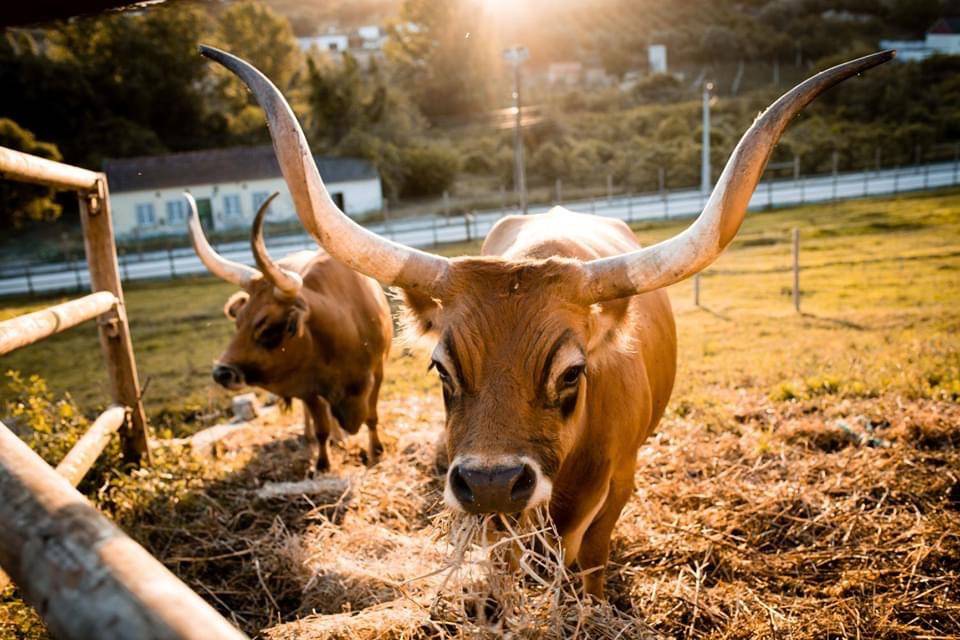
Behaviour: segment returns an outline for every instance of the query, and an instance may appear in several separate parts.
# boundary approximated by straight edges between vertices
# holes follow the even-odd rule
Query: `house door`
[[[202,227],[208,231],[212,231],[214,228],[211,200],[208,198],[198,198],[196,200],[198,212]]]

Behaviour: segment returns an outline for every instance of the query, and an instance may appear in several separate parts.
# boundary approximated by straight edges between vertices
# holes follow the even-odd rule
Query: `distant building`
[[[315,51],[326,54],[335,61],[339,61],[343,53],[348,53],[365,66],[373,60],[381,60],[383,56],[383,47],[387,38],[386,32],[377,25],[364,25],[351,32],[338,31],[336,27],[329,27],[326,32],[318,35],[298,38],[300,49],[306,52]]]
[[[944,55],[960,55],[960,16],[951,18],[941,18],[928,29],[924,40],[909,41],[881,40],[880,46],[885,49],[894,49],[898,51],[897,60],[904,62],[923,60],[937,54]]]
[[[588,87],[604,87],[613,85],[613,80],[603,67],[589,67],[584,70],[582,78],[583,80],[583,84]]]
[[[358,47],[366,50],[381,50],[386,40],[386,35],[382,29],[376,25],[368,25],[359,27],[356,31],[356,36],[359,42]]]
[[[659,74],[667,73],[667,49],[665,45],[659,44],[653,44],[648,46],[648,52],[649,70],[651,74]]]
[[[572,61],[567,62],[558,62],[550,63],[547,72],[547,82],[551,85],[562,85],[571,86],[579,84],[583,70],[583,63]]]
[[[271,146],[261,146],[190,152],[106,161],[104,167],[108,180],[115,232],[118,237],[185,234],[187,210],[182,192],[190,192],[196,200],[202,222],[209,231],[249,225],[258,207],[273,191],[281,192],[270,207],[269,221],[293,220],[297,215]],[[320,173],[332,197],[347,214],[353,216],[380,210],[383,205],[382,189],[379,174],[370,162],[354,158],[315,157]]]
[[[308,51],[315,48],[320,52],[333,53],[341,53],[348,50],[350,46],[350,35],[343,33],[326,33],[318,35],[297,38],[300,48],[304,51]]]

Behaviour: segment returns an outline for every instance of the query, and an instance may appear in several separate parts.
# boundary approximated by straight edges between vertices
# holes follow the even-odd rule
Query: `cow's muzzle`
[[[215,382],[226,389],[235,390],[245,385],[243,372],[238,367],[227,364],[218,363],[213,367],[212,376]]]
[[[445,500],[450,507],[471,513],[514,513],[522,511],[542,502],[550,493],[550,481],[543,478],[535,463],[527,459],[511,459],[484,464],[471,460],[455,460],[448,473],[445,494]]]

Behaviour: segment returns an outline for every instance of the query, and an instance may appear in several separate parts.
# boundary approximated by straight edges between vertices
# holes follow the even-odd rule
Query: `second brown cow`
[[[365,422],[369,431],[368,463],[376,463],[383,449],[378,434],[377,400],[393,334],[389,304],[378,282],[352,270],[322,251],[294,253],[275,263],[267,254],[262,233],[264,218],[272,197],[258,209],[250,241],[257,269],[224,258],[211,247],[203,232],[192,196],[185,194],[191,209],[189,228],[194,248],[204,265],[215,275],[242,288],[229,298],[223,310],[236,325],[236,333],[212,369],[215,382],[228,389],[239,389],[247,385],[257,386],[285,399],[300,399],[305,407],[305,435],[309,453],[308,474],[330,469],[327,440],[336,425],[354,435]]]

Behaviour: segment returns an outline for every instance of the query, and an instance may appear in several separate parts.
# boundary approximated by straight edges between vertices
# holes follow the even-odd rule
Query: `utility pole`
[[[520,207],[524,215],[528,214],[527,192],[526,187],[524,153],[521,124],[522,120],[521,75],[521,64],[529,57],[529,53],[525,46],[516,45],[503,51],[503,58],[513,66],[514,72],[514,89],[513,93],[515,117],[514,146],[514,184],[519,197]]]
[[[710,93],[713,88],[713,84],[708,82],[703,83],[702,102],[702,155],[701,178],[701,194],[704,199],[708,198],[711,188],[710,136]]]

